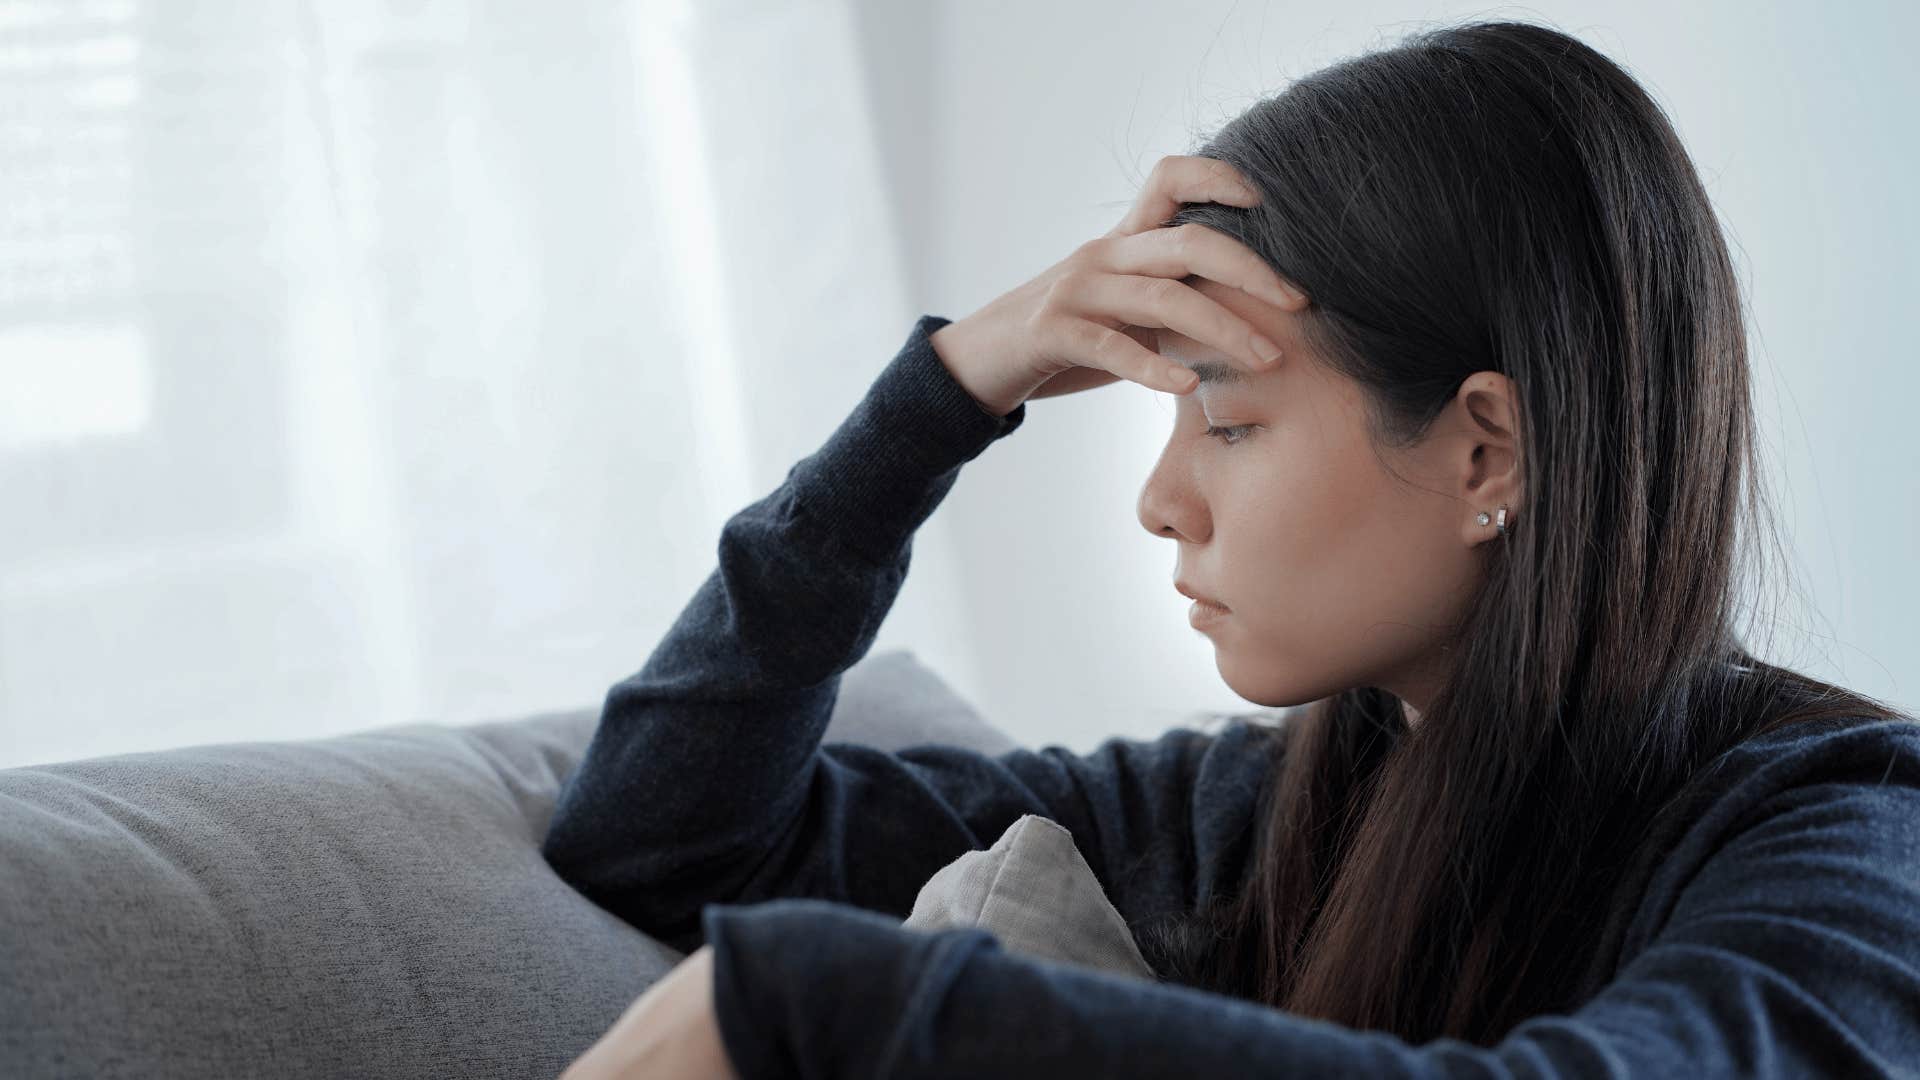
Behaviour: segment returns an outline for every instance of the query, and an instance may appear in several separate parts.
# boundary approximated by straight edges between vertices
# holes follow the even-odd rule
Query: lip
[[[1215,599],[1198,591],[1186,582],[1182,580],[1175,580],[1174,585],[1176,591],[1185,596],[1219,612],[1224,613],[1229,610],[1226,606]]]
[[[1189,624],[1198,630],[1230,615],[1228,610],[1203,600],[1197,600],[1189,607]]]

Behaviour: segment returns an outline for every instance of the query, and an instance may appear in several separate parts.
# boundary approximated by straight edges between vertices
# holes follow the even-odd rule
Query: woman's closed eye
[[[1219,439],[1223,444],[1233,445],[1243,441],[1256,425],[1219,426],[1208,426],[1203,433],[1206,437]]]

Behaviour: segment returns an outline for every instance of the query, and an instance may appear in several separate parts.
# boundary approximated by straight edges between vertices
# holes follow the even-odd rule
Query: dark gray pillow
[[[642,991],[682,958],[582,897],[551,870],[539,850],[560,783],[577,762],[598,720],[595,708],[459,727],[414,723],[317,740],[210,745],[0,771],[0,1075],[10,1077],[551,1078],[599,1038]],[[846,672],[826,738],[895,747],[936,740],[996,751],[1012,746],[907,651],[868,655]]]

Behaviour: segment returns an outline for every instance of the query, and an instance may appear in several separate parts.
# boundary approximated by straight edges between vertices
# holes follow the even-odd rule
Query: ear
[[[1524,515],[1522,480],[1517,439],[1517,389],[1510,378],[1496,371],[1479,371],[1464,380],[1449,407],[1462,434],[1453,444],[1455,457],[1448,462],[1449,479],[1461,505],[1461,536],[1470,546],[1503,539],[1497,525],[1501,505],[1506,507],[1505,523],[1510,531]],[[1484,512],[1488,519],[1483,525],[1478,516]]]

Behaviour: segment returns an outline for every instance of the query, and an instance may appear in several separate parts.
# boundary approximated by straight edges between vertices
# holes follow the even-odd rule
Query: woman
[[[1707,196],[1665,116],[1626,72],[1578,41],[1539,25],[1480,23],[1435,30],[1316,73],[1229,122],[1196,156],[1165,159],[1120,227],[958,323],[928,315],[828,443],[724,527],[717,568],[641,671],[613,687],[583,763],[564,789],[544,851],[556,869],[602,905],[692,956],[643,996],[569,1076],[1753,1075],[1865,1075],[1920,1067],[1920,727],[1888,706],[1759,660],[1735,638],[1739,527],[1762,502],[1737,281]],[[1059,747],[991,757],[936,745],[894,753],[820,742],[844,670],[864,655],[907,572],[912,536],[973,457],[1023,423],[1026,401],[1124,380],[1179,395],[1174,432],[1138,503],[1142,525],[1169,540],[1227,683],[1250,702],[1310,708],[1071,755]],[[1066,825],[1164,981],[1153,984],[1018,957],[977,928],[919,932],[897,925],[928,875],[1030,812]]]

